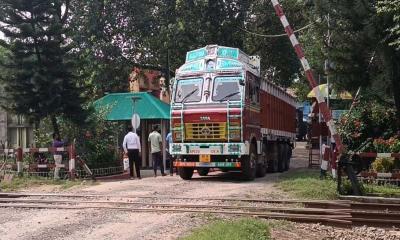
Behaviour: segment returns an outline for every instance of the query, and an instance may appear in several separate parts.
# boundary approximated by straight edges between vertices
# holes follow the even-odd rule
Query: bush
[[[398,137],[396,136],[397,130],[396,117],[394,108],[388,107],[381,104],[376,101],[372,100],[368,96],[361,99],[357,106],[353,109],[351,113],[344,114],[341,118],[338,130],[343,140],[343,144],[347,145],[348,150],[355,150],[369,138],[376,139],[381,139],[373,144],[369,144],[363,149],[360,151],[370,151],[387,152],[395,150],[398,152],[400,151],[400,145]]]
[[[377,158],[372,164],[371,166],[374,171],[377,172],[391,172],[394,168],[394,159],[392,158]]]
[[[99,111],[89,108],[88,112],[89,112],[85,125],[79,126],[75,124],[71,120],[59,117],[57,120],[59,125],[61,135],[68,146],[75,140],[77,155],[80,155],[86,162],[90,168],[96,168],[111,167],[119,165],[118,161],[118,148],[115,147],[118,140],[118,133],[122,132],[123,125],[117,122],[107,121],[105,119],[108,109],[102,109]],[[52,140],[52,127],[50,119],[45,118],[41,123],[39,127],[35,130],[35,142],[38,147],[46,147],[51,146]]]

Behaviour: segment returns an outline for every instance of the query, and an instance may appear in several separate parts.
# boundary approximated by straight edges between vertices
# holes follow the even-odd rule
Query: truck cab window
[[[241,98],[239,78],[237,77],[216,77],[214,81],[214,85],[212,99],[214,101],[228,101],[226,100],[235,101],[239,101]]]
[[[252,74],[251,73],[247,73],[247,86],[248,86],[246,95],[247,95],[251,103],[258,104],[260,103],[259,95],[260,87],[260,80]]]
[[[179,103],[183,101],[188,102],[198,102],[201,100],[202,94],[203,79],[201,78],[197,78],[195,79],[182,79],[177,81],[176,88],[176,92],[174,100],[175,102]]]

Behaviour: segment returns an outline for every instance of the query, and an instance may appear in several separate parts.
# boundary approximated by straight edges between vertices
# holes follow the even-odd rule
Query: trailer
[[[290,160],[292,149],[296,136],[296,108],[295,99],[281,88],[264,78],[260,77],[260,58],[256,56],[249,56],[237,48],[214,45],[210,45],[186,53],[186,61],[176,72],[176,77],[172,86],[171,115],[171,130],[173,142],[170,146],[170,152],[175,158],[174,166],[177,167],[180,177],[186,180],[191,179],[195,169],[202,175],[207,175],[210,168],[219,168],[224,171],[240,171],[243,179],[252,180],[256,177],[262,177],[268,172],[281,172],[289,169]]]

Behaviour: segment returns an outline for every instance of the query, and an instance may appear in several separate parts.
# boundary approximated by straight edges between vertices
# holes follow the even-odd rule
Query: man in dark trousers
[[[154,176],[155,178],[157,175],[157,167],[160,166],[160,168],[162,176],[167,176],[164,172],[164,166],[163,164],[161,151],[162,149],[162,139],[160,134],[158,131],[158,125],[154,125],[153,128],[153,132],[149,134],[148,141],[149,143],[150,141],[152,158],[153,162]]]
[[[127,153],[129,160],[130,176],[132,180],[134,176],[133,173],[133,164],[135,164],[136,173],[137,179],[141,179],[139,162],[140,160],[139,155],[141,152],[141,148],[140,139],[136,133],[132,131],[132,127],[128,127],[128,132],[125,136],[123,142],[123,148],[126,155]]]

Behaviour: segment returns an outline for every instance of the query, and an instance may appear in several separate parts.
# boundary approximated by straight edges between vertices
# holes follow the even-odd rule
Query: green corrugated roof
[[[130,120],[132,117],[132,97],[140,97],[140,100],[136,101],[135,108],[135,113],[139,114],[141,119],[170,119],[170,106],[157,98],[153,96],[149,93],[143,92],[139,92],[137,93],[115,93],[109,94],[99,99],[94,102],[96,110],[104,108],[107,113],[106,118],[108,120]]]

